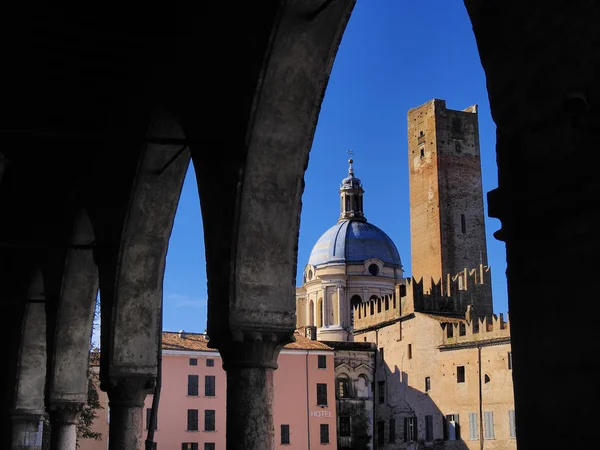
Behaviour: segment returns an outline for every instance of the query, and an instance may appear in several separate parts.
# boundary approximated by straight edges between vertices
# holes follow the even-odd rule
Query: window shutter
[[[212,376],[209,375],[205,376],[205,396],[215,396],[215,376]]]
[[[188,409],[188,420],[187,429],[190,430],[194,431],[198,430],[198,410],[194,409]]]
[[[515,411],[513,410],[509,410],[509,417],[510,437],[512,438],[516,438],[516,428],[515,415]]]
[[[188,375],[188,395],[191,396],[198,396],[198,382],[199,376],[197,375]]]
[[[477,414],[475,413],[469,413],[469,428],[470,432],[469,437],[470,440],[478,440]]]
[[[448,420],[445,415],[443,418],[443,438],[445,441],[448,440]]]

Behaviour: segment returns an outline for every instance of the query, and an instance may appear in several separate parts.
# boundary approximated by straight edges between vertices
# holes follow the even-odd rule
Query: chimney
[[[178,335],[181,339],[185,339],[186,338],[186,334],[184,330],[180,330],[178,334]]]
[[[316,326],[306,326],[305,329],[305,336],[311,339],[312,340],[317,340],[317,331]]]

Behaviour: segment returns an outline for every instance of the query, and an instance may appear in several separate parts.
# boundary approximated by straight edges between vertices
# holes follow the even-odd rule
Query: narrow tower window
[[[420,151],[420,157],[423,158],[424,158],[424,148],[421,148]]]
[[[466,222],[465,215],[463,214],[461,214],[461,229],[463,234],[467,233],[466,232]]]

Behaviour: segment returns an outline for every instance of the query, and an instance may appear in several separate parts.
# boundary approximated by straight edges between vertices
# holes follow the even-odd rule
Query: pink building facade
[[[200,334],[163,332],[162,383],[154,440],[159,450],[217,450],[226,448],[226,373],[222,368],[222,361],[218,351],[207,348],[207,338]],[[305,450],[337,446],[334,353],[333,349],[322,343],[296,333],[296,342],[289,344],[281,351],[278,361],[279,368],[274,372],[274,416],[276,448]],[[82,450],[104,450],[108,448],[107,440],[110,416],[107,397],[104,392],[99,392],[102,409],[97,412],[99,417],[95,420],[93,430],[102,433],[102,441],[85,440],[79,443]],[[143,437],[147,437],[153,395],[148,395],[145,404]]]

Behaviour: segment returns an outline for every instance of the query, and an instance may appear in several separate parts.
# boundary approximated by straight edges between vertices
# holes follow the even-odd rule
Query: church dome
[[[376,226],[363,220],[341,220],[324,233],[313,248],[308,263],[317,267],[332,264],[363,264],[367,259],[375,258],[383,261],[384,265],[401,269],[401,261],[399,253],[395,245],[389,236]]]

